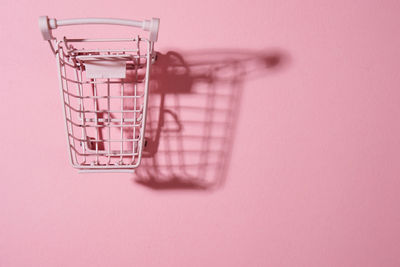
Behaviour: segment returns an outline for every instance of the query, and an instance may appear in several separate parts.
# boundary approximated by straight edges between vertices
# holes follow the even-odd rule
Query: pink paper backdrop
[[[342,266],[400,266],[400,120],[400,74],[399,1],[295,1],[210,1],[97,1],[1,0],[0,5],[1,85],[0,237],[0,266]],[[176,125],[167,126],[160,139],[159,150],[136,174],[79,174],[68,165],[63,122],[54,58],[39,33],[37,19],[40,14],[60,18],[84,17],[161,18],[160,36],[155,48],[162,53],[155,78],[164,88],[162,93],[154,91],[149,102],[156,110],[164,93],[170,121]],[[190,121],[198,122],[203,141],[198,148],[183,135],[196,130]],[[165,68],[183,60],[188,67],[164,77]],[[200,89],[209,96],[215,91],[227,97],[212,102],[197,95]],[[202,112],[216,111],[199,118],[193,107]],[[211,125],[219,119],[225,122],[226,128]],[[214,141],[214,130],[227,142]],[[204,165],[199,164],[193,155],[200,157]]]

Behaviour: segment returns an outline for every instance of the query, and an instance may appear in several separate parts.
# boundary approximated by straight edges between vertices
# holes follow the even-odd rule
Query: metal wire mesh
[[[144,143],[144,137],[147,103],[149,73],[152,56],[152,43],[145,39],[138,37],[130,39],[65,39],[55,44],[61,94],[67,134],[67,141],[71,163],[74,167],[87,171],[131,171],[140,164],[142,150]],[[113,62],[119,62],[126,67],[126,78],[94,78],[87,74],[88,62],[98,64]],[[128,44],[129,48],[113,49],[77,49],[71,43],[85,44],[90,43],[104,43],[109,44],[117,42]]]

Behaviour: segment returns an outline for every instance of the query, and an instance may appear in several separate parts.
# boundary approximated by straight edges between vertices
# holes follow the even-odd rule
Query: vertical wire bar
[[[146,126],[147,104],[148,100],[148,89],[149,85],[150,69],[151,57],[150,48],[151,42],[149,41],[145,41],[147,42],[146,55],[146,68],[145,81],[143,101],[143,105],[141,123],[141,127],[139,136],[138,147],[138,159],[136,165],[139,165],[141,160],[143,144],[144,135]]]
[[[56,46],[58,51],[56,54],[56,60],[58,67],[57,69],[59,77],[59,85],[61,98],[63,105],[63,112],[65,124],[67,142],[69,155],[69,159],[72,166],[74,165],[70,140],[69,133],[70,133],[68,125],[68,123],[66,115],[66,105],[63,85],[64,85],[62,77],[61,64],[61,60],[60,56],[63,52],[56,40],[55,42],[55,46]]]
[[[82,130],[84,133],[84,138],[85,142],[83,145],[83,154],[85,154],[84,158],[84,162],[86,162],[86,148],[88,144],[89,141],[87,135],[87,128],[85,127],[81,127],[83,128]],[[80,96],[83,97],[83,93],[84,87],[82,83],[83,82],[82,71],[82,64],[79,70],[78,82],[79,80],[80,82],[80,87],[81,93],[80,91]],[[85,100],[81,99],[83,103],[82,108],[82,115],[83,121],[82,125],[85,126],[86,126],[86,114],[84,106],[84,101]]]
[[[121,141],[120,154],[120,162],[122,165],[123,161],[123,154],[124,142],[123,137],[124,137],[123,133],[124,127],[122,127],[124,118],[124,112],[121,112],[121,118],[120,137]],[[121,83],[121,111],[124,111],[124,83]]]
[[[62,64],[62,70],[64,77],[67,78],[67,73],[65,65],[66,64]],[[70,97],[68,93],[67,95],[67,96],[65,99],[65,103],[67,103],[67,105],[71,106],[70,101]],[[67,92],[69,93],[70,92],[68,84],[68,81],[65,79],[65,88]],[[70,120],[73,121],[71,110],[72,109],[68,108],[68,115]],[[71,135],[75,137],[74,132],[74,126],[70,123],[71,124],[70,127]],[[73,155],[75,162],[76,164],[77,162],[77,156],[76,149]],[[76,142],[74,138],[73,137],[72,144],[75,149],[76,147]],[[64,53],[62,53],[62,57],[63,63],[65,63],[65,58]]]
[[[135,151],[137,150],[136,131],[136,123],[137,115],[135,111],[133,114],[133,134],[132,151],[133,155],[132,156],[132,164],[135,160]],[[134,105],[133,106],[134,110],[137,110],[137,83],[138,75],[137,70],[138,72],[138,67],[136,63],[135,67],[135,71],[134,92],[134,96],[135,96],[133,100],[134,101]]]
[[[107,103],[108,121],[107,119],[108,127],[108,152],[107,150],[108,158],[108,163],[106,164],[110,164],[111,160],[111,123],[111,116],[110,112],[111,108],[110,97],[110,79],[107,79]]]
[[[75,67],[75,76],[77,83],[76,82],[77,90],[77,95],[81,97],[80,99],[79,97],[79,112],[80,110],[79,118],[83,126],[85,123],[85,117],[84,106],[82,96],[83,98],[82,80],[81,76],[78,73],[78,67]],[[80,144],[82,148],[83,154],[83,162],[81,163],[86,163],[85,146],[87,144],[83,143],[86,141],[81,141]],[[85,127],[81,127],[81,138],[82,140],[86,140],[86,138]],[[80,68],[79,69],[80,73],[82,72]]]
[[[99,126],[98,121],[98,112],[94,112],[95,118],[95,125],[96,125],[95,129],[96,133],[95,146],[96,156],[97,164],[99,164],[99,155],[98,151],[99,133],[100,129],[96,126]],[[97,85],[96,83],[92,83],[91,86],[92,86],[92,90],[93,96],[97,97]],[[97,98],[93,98],[94,106],[94,110],[97,111],[98,111],[98,103]],[[95,82],[95,79],[91,79],[91,81]]]
[[[139,36],[137,36],[137,42],[136,40],[137,48],[137,54],[138,58],[136,59],[135,60],[135,65],[134,90],[134,110],[137,110],[137,93],[138,73],[138,66],[140,62],[140,49]],[[138,146],[137,143],[139,141],[136,141],[136,123],[137,115],[135,111],[134,113],[133,126],[133,134],[132,151],[133,155],[132,156],[132,164],[134,164],[135,158],[135,150],[136,152]]]

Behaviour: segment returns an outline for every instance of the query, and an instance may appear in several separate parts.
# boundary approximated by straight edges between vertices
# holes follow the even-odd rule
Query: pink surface
[[[0,70],[2,85],[0,92],[1,131],[0,206],[0,266],[400,266],[400,140],[400,56],[398,31],[400,6],[398,1],[169,1],[115,1],[108,3],[90,0],[82,2],[3,0],[0,4],[1,15],[0,36],[2,52]],[[166,56],[161,58],[157,80],[166,86],[162,94],[154,89],[150,103],[157,108],[164,93],[166,107],[177,116],[186,133],[193,129],[190,120],[200,123],[205,142],[198,147],[192,142],[182,143],[174,116],[168,116],[176,125],[167,126],[160,139],[160,151],[140,169],[137,176],[126,174],[79,174],[68,165],[60,100],[54,59],[38,30],[37,19],[40,14],[60,18],[95,16],[131,18],[161,17],[160,34],[156,49],[165,55],[176,53],[190,66],[190,75],[183,70],[164,77],[162,68],[171,64]],[[214,144],[207,118],[219,119],[214,115],[200,118],[189,109],[194,106],[203,111],[222,109],[222,114],[236,113],[223,117],[229,128],[221,135],[229,141],[220,146]],[[233,98],[211,102],[201,100],[196,94],[200,89],[212,95],[212,88]],[[214,163],[200,168],[192,153]],[[181,158],[172,155],[180,146]],[[214,67],[225,63],[225,72]],[[218,157],[213,156],[213,149],[221,152]],[[255,60],[244,62],[245,57]]]

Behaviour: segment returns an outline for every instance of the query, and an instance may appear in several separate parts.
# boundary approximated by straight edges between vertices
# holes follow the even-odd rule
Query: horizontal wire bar
[[[96,165],[94,165],[86,163],[74,164],[73,166],[76,168],[88,170],[89,169],[104,169],[102,168],[111,169],[123,169],[134,168],[138,167],[138,162],[136,162],[134,163],[117,165],[104,163],[99,163]]]
[[[77,112],[78,113],[114,113],[139,113],[143,111],[143,106],[141,109],[137,110],[78,110],[73,107],[65,102],[64,101],[64,105],[69,108],[73,111]]]
[[[80,99],[121,99],[121,98],[126,99],[141,98],[145,96],[143,95],[136,95],[138,96],[131,95],[119,96],[121,95],[105,96],[79,96],[75,94],[69,92],[64,89],[63,88],[63,92],[68,95],[75,98]]]
[[[74,56],[77,60],[81,61],[88,60],[111,60],[114,58],[127,58],[131,59],[146,58],[146,55],[138,55],[124,54],[110,55],[104,54],[102,55],[86,55]]]
[[[89,81],[81,82],[74,80],[73,80],[62,75],[61,74],[61,78],[69,82],[79,84],[128,84],[143,83],[143,80],[133,81],[123,81],[122,79],[119,81],[107,81],[105,78],[104,81],[100,80],[101,81]]]
[[[92,143],[99,142],[99,143],[106,142],[137,142],[135,143],[139,142],[140,138],[132,139],[111,139],[91,140],[92,139],[87,140],[75,137],[75,136],[70,133],[68,135],[75,140],[79,142],[94,142]]]
[[[118,60],[123,61],[127,61],[133,58],[134,58],[134,56],[129,54],[120,54],[116,55],[83,55],[75,56],[75,58],[79,61],[83,61],[87,60],[91,61],[96,60],[113,60],[117,61]]]
[[[85,118],[85,122],[102,122],[100,123],[109,122],[134,122],[137,120],[133,119],[125,118],[118,119],[115,119],[111,118],[113,119],[101,118],[96,119],[90,118]]]
[[[98,149],[97,151],[93,149],[86,149],[86,151],[90,152],[92,152],[88,154],[94,156],[101,155],[103,155],[107,157],[110,156],[110,157],[125,156],[129,156],[136,155],[139,153],[137,152],[132,152],[127,150],[123,150],[121,154],[121,150],[113,150],[109,151],[105,149]],[[87,154],[89,153],[85,153]]]
[[[89,125],[79,124],[75,122],[68,118],[65,119],[72,124],[74,126],[82,128],[89,128],[93,127],[96,128],[113,127],[123,128],[126,127],[141,127],[142,125],[142,123],[138,124],[105,124],[107,123],[100,125]]]
[[[92,52],[90,53],[97,52],[137,52],[140,50],[136,49],[74,49],[72,50],[68,50],[69,54],[74,53],[87,53]]]
[[[117,165],[103,164],[96,165],[86,164],[87,163],[83,164],[78,165],[78,164],[73,165],[73,167],[74,167],[81,170],[85,172],[89,170],[91,170],[94,172],[103,172],[102,169],[113,170],[125,170],[137,168],[139,165],[137,161],[136,163],[132,164]],[[106,172],[106,170],[103,171]]]
[[[127,42],[131,41],[136,42],[138,41],[137,38],[82,38],[78,39],[77,38],[73,39],[65,39],[66,42]],[[145,40],[147,39],[139,38],[139,41]]]
[[[103,153],[101,149],[96,152],[94,149],[93,151],[95,152],[91,153],[80,153],[74,146],[70,145],[70,148],[80,156],[102,156],[109,157],[107,156],[113,157],[126,156],[126,157],[135,155],[135,156],[139,155],[139,152],[133,153],[120,153],[120,150],[115,151],[109,151],[112,153],[107,153],[105,149]],[[91,150],[86,150],[89,151]]]

